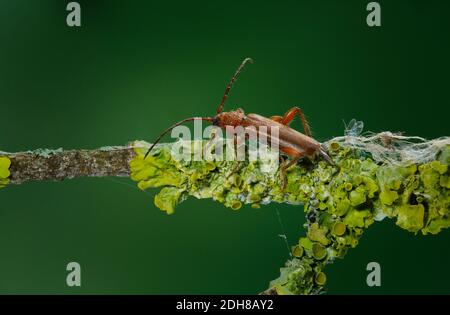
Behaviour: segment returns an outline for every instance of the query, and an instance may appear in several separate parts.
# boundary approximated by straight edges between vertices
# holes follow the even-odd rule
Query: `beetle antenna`
[[[240,73],[247,63],[253,63],[253,60],[250,58],[246,58],[239,67],[234,74],[227,86],[224,94],[220,104],[217,110],[217,114],[220,114],[223,110],[225,101],[227,100],[228,96],[229,93],[233,85]]]
[[[159,135],[159,136],[155,141],[150,147],[144,157],[144,159],[147,157],[150,152],[154,147],[162,138],[162,137],[174,128],[186,122],[196,120],[203,120],[211,122],[213,122],[213,118],[209,117],[191,117],[178,122],[174,124],[167,129]]]

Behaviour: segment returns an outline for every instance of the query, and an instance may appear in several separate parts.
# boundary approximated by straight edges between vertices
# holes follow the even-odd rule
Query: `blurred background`
[[[195,115],[213,115],[231,75],[245,57],[251,57],[256,61],[243,72],[231,94],[225,109],[241,107],[246,111],[269,116],[283,113],[292,106],[300,106],[308,117],[316,138],[321,141],[343,134],[344,124],[354,118],[364,121],[366,131],[399,131],[428,138],[449,135],[449,109],[450,3],[443,1],[381,1],[382,27],[369,28],[366,23],[366,1],[273,1],[80,1],[82,27],[66,26],[66,0],[12,1],[0,0],[0,150],[12,152],[40,148],[94,148],[106,145],[120,145],[136,139],[151,141],[171,123]],[[209,200],[190,199],[180,205],[171,217],[153,206],[154,190],[144,194],[127,178],[84,178],[60,182],[30,183],[0,190],[0,293],[85,294],[253,294],[265,289],[289,256],[286,247],[279,235],[283,233],[277,215],[278,208],[289,243],[293,244],[305,233],[303,207],[272,204],[255,210],[247,206],[235,212]],[[387,219],[368,228],[357,248],[349,251],[345,259],[327,267],[329,294],[351,294],[449,293],[450,270],[449,229],[436,236],[416,236],[397,227],[393,221]],[[380,262],[382,272],[382,287],[370,288],[366,285],[366,265],[372,261]],[[71,260],[81,264],[82,287],[66,287],[66,266]],[[301,130],[299,121],[292,124]]]

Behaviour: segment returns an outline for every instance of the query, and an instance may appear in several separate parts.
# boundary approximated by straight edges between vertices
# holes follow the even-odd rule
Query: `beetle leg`
[[[235,173],[240,169],[240,165],[241,161],[237,161],[236,165],[234,166],[232,170],[228,176],[229,177]]]
[[[335,165],[335,164],[327,152],[326,147],[322,144],[320,149],[319,150],[319,154],[331,165]]]
[[[293,165],[295,165],[303,156],[304,158],[304,154],[292,148],[288,147],[283,147],[279,149],[289,156],[291,156],[293,159],[289,161],[287,159],[280,167],[280,172],[282,179],[282,190],[284,191],[286,187],[287,183],[287,177],[286,173],[287,169]]]
[[[236,161],[237,162],[228,176],[229,177],[235,173],[239,170],[241,165],[241,161],[238,158],[238,148],[237,148],[239,141],[238,142],[238,137],[235,133],[234,138],[234,146]],[[244,159],[245,157],[245,151],[244,153]],[[239,139],[241,139],[240,137]],[[244,144],[245,146],[245,143]]]
[[[289,161],[283,165],[281,166],[280,171],[282,179],[282,191],[284,191],[286,187],[287,183],[287,176],[286,172],[288,168],[297,163],[302,157],[303,156],[298,156]]]
[[[287,111],[284,116],[281,122],[281,123],[285,125],[289,125],[292,120],[294,119],[296,114],[298,114],[301,120],[305,133],[307,136],[311,137],[311,131],[308,123],[302,111],[299,107],[294,107]]]

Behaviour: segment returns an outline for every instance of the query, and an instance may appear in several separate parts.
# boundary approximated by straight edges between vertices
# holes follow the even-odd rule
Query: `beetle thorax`
[[[238,110],[228,112],[224,112],[216,115],[214,119],[214,125],[221,127],[230,126],[241,126],[243,121],[245,117],[245,113],[240,109],[236,109]]]

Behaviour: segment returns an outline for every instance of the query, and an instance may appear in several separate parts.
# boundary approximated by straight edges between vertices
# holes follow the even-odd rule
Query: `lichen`
[[[54,149],[40,148],[35,150],[34,149],[33,153],[39,156],[46,158],[48,158],[55,154],[63,152],[63,148]]]
[[[200,198],[211,198],[234,210],[238,210],[244,204],[250,204],[254,208],[270,202],[285,202],[298,205],[303,203],[308,220],[306,224],[307,233],[292,248],[293,256],[280,271],[280,277],[269,284],[279,294],[315,294],[323,292],[326,279],[323,269],[337,258],[343,258],[348,250],[356,246],[365,229],[376,221],[387,217],[393,219],[399,227],[413,233],[436,234],[450,226],[449,207],[450,203],[449,180],[450,145],[443,146],[431,161],[421,163],[407,162],[397,164],[375,161],[369,152],[356,148],[332,142],[328,146],[330,155],[335,165],[318,160],[313,163],[302,162],[287,170],[287,182],[284,190],[278,165],[267,165],[267,161],[238,162],[178,161],[172,156],[170,145],[157,147],[144,161],[144,155],[149,144],[137,141],[134,145],[136,155],[130,163],[131,178],[138,182],[138,188],[163,187],[155,198],[155,205],[170,215],[174,212],[175,206],[189,196]]]
[[[0,188],[2,188],[6,186],[9,182],[10,173],[9,169],[11,164],[11,162],[9,158],[4,156],[0,156]]]

